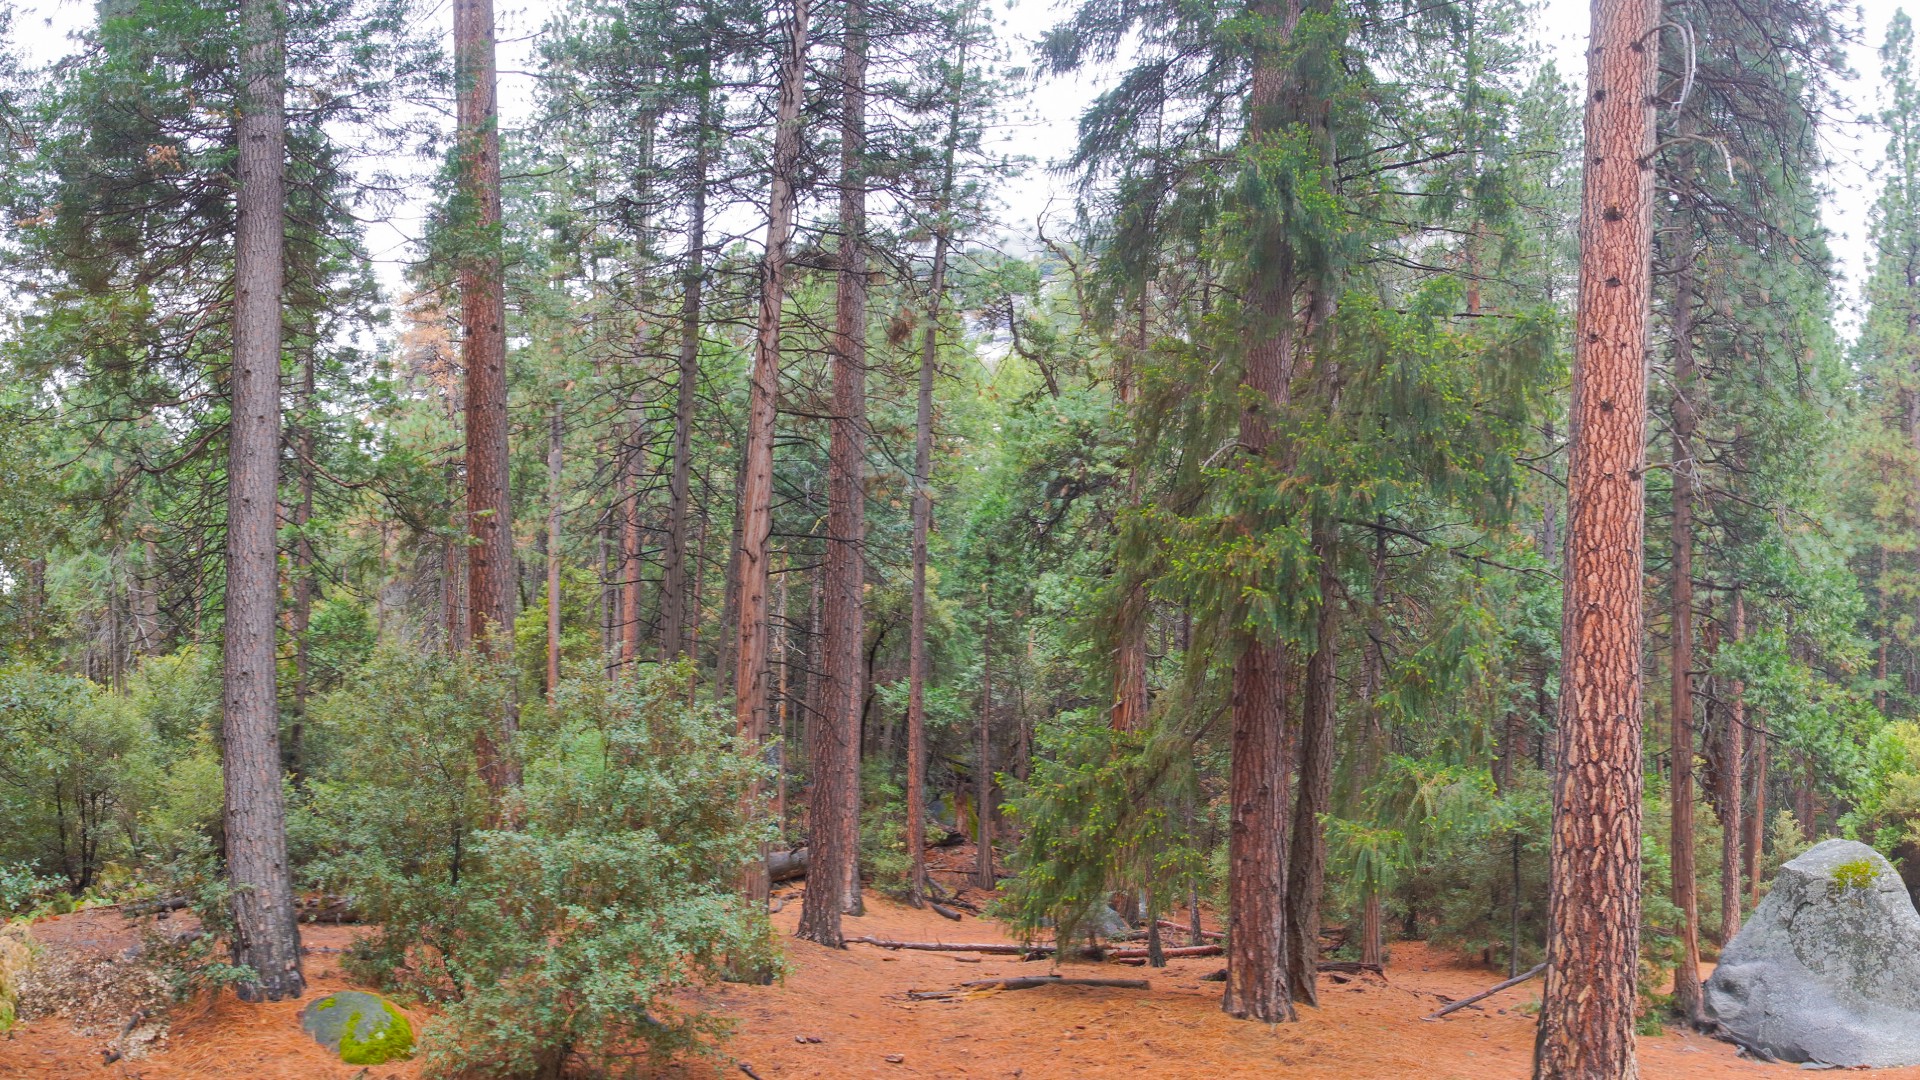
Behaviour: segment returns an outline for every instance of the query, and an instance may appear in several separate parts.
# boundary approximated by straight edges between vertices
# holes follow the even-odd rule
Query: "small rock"
[[[885,1060],[890,1063],[898,1064],[904,1062],[904,1055],[896,1054],[886,1055]]]
[[[347,1064],[374,1065],[410,1057],[413,1049],[413,1032],[405,1015],[383,997],[359,991],[343,991],[316,1000],[301,1011],[301,1027],[315,1040],[335,1053]]]

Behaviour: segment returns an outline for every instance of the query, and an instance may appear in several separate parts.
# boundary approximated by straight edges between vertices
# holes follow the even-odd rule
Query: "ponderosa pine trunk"
[[[789,48],[782,65],[769,198],[769,220],[761,271],[761,290],[738,514],[739,538],[734,556],[738,619],[735,659],[734,691],[739,752],[761,761],[767,729],[770,549],[774,446],[779,386],[780,344],[786,270],[795,204],[794,178],[799,159],[809,0],[794,0],[788,31]],[[833,903],[803,909],[802,935],[838,946],[839,904]],[[743,890],[751,904],[766,905],[768,885],[764,845],[759,856],[743,868]],[[842,874],[838,867],[823,871],[815,861],[816,881],[839,882]],[[746,796],[756,814],[764,792],[756,780]],[[832,919],[824,928],[807,925],[805,911]]]
[[[966,56],[963,47],[956,62],[948,122],[941,189],[935,210],[934,247],[922,340],[916,403],[914,485],[912,497],[912,591],[909,636],[909,698],[907,728],[906,833],[910,859],[908,900],[918,908],[930,890],[925,854],[926,774],[925,687],[929,672],[926,637],[928,552],[931,524],[931,460],[934,382],[938,353],[940,316],[952,228],[947,216],[951,212]]]
[[[1297,802],[1293,817],[1287,894],[1289,983],[1294,1002],[1317,1006],[1317,969],[1322,898],[1326,858],[1323,819],[1331,810],[1336,731],[1337,639],[1340,631],[1339,584],[1336,566],[1337,524],[1323,518],[1315,522],[1311,543],[1320,562],[1319,577],[1320,606],[1317,618],[1315,647],[1306,666]]]
[[[824,626],[825,711],[817,717],[810,808],[810,886],[803,901],[802,936],[829,945],[841,945],[839,920],[809,915],[807,908],[831,902],[843,913],[856,914],[862,909],[858,884],[859,764],[864,678],[864,515],[867,258],[865,247],[864,111],[867,52],[865,0],[845,0],[841,73],[841,110],[837,287],[835,325],[828,342],[833,388],[828,460],[828,524]],[[815,886],[839,880],[839,896]]]
[[[1644,484],[1647,400],[1645,366],[1650,305],[1655,83],[1661,13],[1659,0],[1594,0],[1585,126],[1579,286],[1573,382],[1558,774],[1554,781],[1547,969],[1533,1073],[1540,1080],[1611,1080],[1636,1077],[1635,1036],[1641,885]]]
[[[1674,278],[1672,431],[1672,487],[1670,585],[1672,644],[1670,658],[1671,763],[1670,818],[1671,899],[1681,914],[1681,955],[1676,964],[1673,997],[1674,1010],[1690,1025],[1698,1026],[1702,1018],[1702,991],[1699,975],[1699,913],[1694,830],[1695,768],[1692,668],[1694,664],[1692,559],[1696,464],[1693,441],[1697,424],[1694,400],[1696,377],[1692,338],[1694,296],[1692,234],[1684,232]]]
[[[562,599],[561,595],[563,476],[563,424],[561,404],[557,397],[550,410],[548,457],[548,516],[546,565],[547,585],[547,691],[550,704],[556,701],[561,672]]]
[[[1385,664],[1384,645],[1386,630],[1385,626],[1387,534],[1377,529],[1370,569],[1372,582],[1366,630],[1368,639],[1363,643],[1361,686],[1364,725],[1358,763],[1352,782],[1354,791],[1365,791],[1378,770],[1381,762],[1385,734],[1377,701],[1384,689]],[[1361,963],[1383,966],[1385,958],[1382,905],[1376,882],[1363,884],[1360,941]]]
[[[461,356],[466,378],[465,405],[469,638],[482,655],[504,662],[511,659],[515,572],[510,500],[503,261],[501,246],[501,176],[496,84],[495,24],[492,0],[453,0],[458,180],[469,213],[456,273],[462,308]],[[518,721],[510,703],[493,731],[483,731],[475,738],[479,772],[496,796],[519,782],[510,746]]]
[[[228,491],[227,572],[223,657],[223,749],[225,854],[232,888],[231,954],[234,964],[251,969],[253,977],[235,988],[244,1001],[298,997],[305,989],[287,848],[279,736],[275,634],[278,581],[276,530],[279,445],[286,142],[284,103],[286,9],[279,0],[242,0],[242,98],[235,124],[238,153]]]
[[[687,226],[688,262],[684,273],[672,449],[668,517],[663,558],[661,658],[669,661],[687,650],[687,614],[692,602],[687,560],[690,536],[691,504],[692,433],[697,401],[704,276],[706,194],[710,137],[708,132],[711,70],[710,54],[703,49],[698,74],[698,93],[691,201]]]

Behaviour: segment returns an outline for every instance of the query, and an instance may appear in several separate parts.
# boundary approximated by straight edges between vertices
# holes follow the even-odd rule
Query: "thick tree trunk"
[[[511,658],[515,575],[509,480],[503,262],[500,243],[501,213],[500,147],[496,95],[495,32],[492,0],[453,0],[459,185],[471,211],[456,274],[462,305],[462,362],[466,375],[466,464],[470,641],[485,655],[503,661]],[[476,737],[479,772],[496,795],[519,782],[510,746],[518,721],[510,703],[495,730]]]
[[[1317,619],[1315,647],[1307,663],[1297,802],[1293,817],[1287,898],[1289,983],[1293,1001],[1317,1006],[1316,969],[1326,854],[1322,818],[1331,811],[1336,716],[1335,699],[1340,611],[1336,598],[1339,584],[1335,561],[1337,526],[1329,520],[1315,521],[1313,544],[1319,563],[1320,610]]]
[[[1699,913],[1694,833],[1695,767],[1692,669],[1694,664],[1692,558],[1696,464],[1693,441],[1697,421],[1692,396],[1696,382],[1692,335],[1694,297],[1692,235],[1684,231],[1680,241],[1672,318],[1673,348],[1673,388],[1671,419],[1673,431],[1670,589],[1672,612],[1672,644],[1670,661],[1671,753],[1670,818],[1671,899],[1681,914],[1681,955],[1676,965],[1673,1006],[1682,1019],[1695,1027],[1702,1021],[1702,990],[1699,977]]]
[[[1286,648],[1265,634],[1241,632],[1232,674],[1229,852],[1229,932],[1228,975],[1222,1005],[1228,1015],[1272,1023],[1293,1020],[1287,933],[1290,785],[1293,758],[1288,719]],[[1277,470],[1282,456],[1273,418],[1289,401],[1296,344],[1294,255],[1285,222],[1267,226],[1263,254],[1248,285],[1249,341],[1242,381],[1249,398],[1240,418],[1240,442],[1247,468],[1263,474]],[[1255,9],[1266,26],[1252,80],[1248,142],[1261,147],[1304,117],[1297,77],[1284,56],[1303,11],[1302,0],[1266,0]],[[1241,526],[1250,533],[1266,526],[1251,515]]]
[[[828,461],[828,525],[823,649],[826,676],[822,715],[815,717],[813,780],[810,805],[810,847],[817,864],[803,903],[800,936],[829,945],[842,944],[838,914],[860,912],[858,873],[860,723],[863,699],[864,581],[865,334],[867,287],[865,243],[864,106],[866,53],[865,0],[849,0],[844,4],[838,272],[835,329],[829,340],[834,402]],[[842,884],[837,896],[826,887],[835,879]],[[829,905],[837,909],[832,917],[814,909]]]
[[[756,345],[751,378],[747,432],[738,520],[740,534],[735,556],[738,618],[734,689],[740,752],[760,761],[767,730],[770,548],[774,445],[779,387],[780,339],[787,258],[794,211],[794,179],[799,156],[809,0],[794,0],[787,55],[783,60],[772,165],[768,228],[763,259]],[[760,856],[743,868],[742,889],[751,903],[765,905],[768,889],[764,844]],[[839,905],[813,905],[814,913],[831,912],[831,923],[806,937],[839,946]],[[840,881],[841,870],[823,865],[816,845],[814,880]],[[757,780],[746,795],[756,815],[763,795]]]
[[[1565,584],[1559,771],[1555,777],[1547,977],[1536,1043],[1535,1077],[1607,1080],[1637,1076],[1635,1030],[1640,901],[1642,662],[1646,395],[1645,370],[1651,273],[1653,109],[1660,0],[1595,0],[1590,51],[1569,481],[1568,562]]]
[[[546,568],[547,574],[547,691],[550,703],[556,700],[560,677],[562,615],[561,579],[562,557],[562,533],[563,427],[561,403],[556,399],[551,408],[549,427],[548,468],[548,516]]]
[[[278,587],[276,540],[284,242],[286,132],[284,112],[285,6],[278,0],[243,0],[241,9],[243,97],[236,123],[239,180],[236,217],[223,703],[224,823],[228,872],[233,886],[231,947],[234,964],[250,968],[255,976],[236,988],[243,1001],[275,1000],[299,996],[305,988],[287,851],[278,730],[275,633]]]
[[[709,145],[710,58],[703,50],[700,67],[693,184],[688,223],[688,263],[684,274],[668,514],[663,561],[661,659],[670,660],[687,649],[687,612],[691,604],[687,565],[691,516],[692,429],[696,410],[704,276],[706,197]]]

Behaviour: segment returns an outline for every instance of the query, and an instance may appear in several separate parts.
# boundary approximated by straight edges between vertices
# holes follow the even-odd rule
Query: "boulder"
[[[1765,899],[1725,950],[1705,989],[1706,1012],[1727,1037],[1751,1049],[1787,1061],[1836,1066],[1890,1067],[1920,1064],[1920,919],[1897,871],[1875,850],[1855,841],[1829,839],[1782,867]]]
[[[413,1034],[406,1016],[391,1003],[378,995],[357,991],[343,991],[313,1001],[301,1013],[301,1027],[318,1042],[338,1054],[343,1063],[357,1065],[375,1065],[410,1057],[413,1049]]]

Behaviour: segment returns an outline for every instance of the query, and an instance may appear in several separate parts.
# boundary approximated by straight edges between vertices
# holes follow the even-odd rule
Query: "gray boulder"
[[[414,1042],[411,1026],[405,1014],[382,996],[348,989],[313,1001],[301,1013],[302,1028],[319,1043],[338,1054],[345,1064],[375,1065],[411,1057]]]
[[[1839,1066],[1891,1067],[1920,1064],[1920,918],[1896,870],[1872,848],[1853,841],[1829,839],[1782,867],[1765,899],[1729,945],[1705,987],[1706,1013],[1735,1041],[1781,1060]]]

